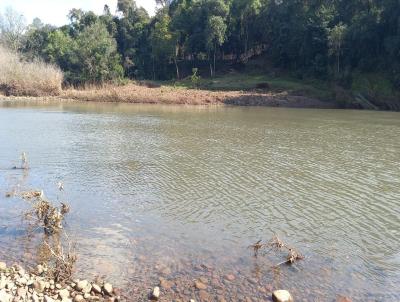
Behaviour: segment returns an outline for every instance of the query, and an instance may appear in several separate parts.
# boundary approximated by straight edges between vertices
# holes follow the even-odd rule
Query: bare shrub
[[[8,96],[12,95],[17,96],[42,96],[59,95],[61,92],[61,86],[63,79],[63,75],[60,69],[53,65],[45,63],[39,60],[36,60],[32,62],[27,62],[22,59],[20,55],[4,48],[0,47],[0,92]]]

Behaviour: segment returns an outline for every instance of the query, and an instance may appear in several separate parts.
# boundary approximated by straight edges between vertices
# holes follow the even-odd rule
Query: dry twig
[[[304,256],[295,249],[294,248],[289,246],[282,241],[277,235],[275,235],[266,243],[262,243],[262,240],[257,241],[255,244],[249,246],[249,248],[252,248],[254,252],[254,256],[257,257],[259,253],[260,250],[265,249],[272,249],[276,251],[284,251],[284,250],[288,251],[288,253],[286,257],[286,260],[274,266],[277,267],[283,264],[292,264],[299,260],[303,260]]]

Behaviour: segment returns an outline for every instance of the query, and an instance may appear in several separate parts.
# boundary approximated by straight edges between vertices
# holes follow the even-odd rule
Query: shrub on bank
[[[23,96],[42,96],[59,95],[61,92],[61,86],[63,79],[63,75],[60,69],[53,65],[47,64],[39,60],[31,62],[24,61],[18,54],[4,48],[0,48],[0,92],[6,95]]]

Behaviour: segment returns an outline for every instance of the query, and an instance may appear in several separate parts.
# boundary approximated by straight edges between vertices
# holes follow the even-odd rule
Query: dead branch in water
[[[292,264],[299,260],[303,260],[304,256],[294,248],[289,246],[285,243],[276,235],[274,235],[268,242],[264,243],[263,244],[261,239],[254,244],[249,246],[249,248],[253,249],[254,253],[254,256],[257,257],[259,253],[260,250],[266,249],[278,251],[287,251],[288,253],[286,257],[286,260],[274,266],[274,267],[278,267],[283,264]]]
[[[22,164],[18,167],[19,166],[14,166],[13,169],[20,169],[25,170],[29,169],[29,166],[27,156],[25,152],[22,152],[20,157],[21,163]]]
[[[67,234],[64,231],[64,237],[63,241],[67,243],[67,247],[65,249],[61,242],[59,234],[57,234],[53,239],[54,243],[53,246],[49,244],[47,240],[44,240],[43,247],[48,254],[48,258],[45,264],[47,275],[59,282],[69,279],[72,275],[75,263],[76,263],[77,257],[75,249],[75,245],[72,244]]]

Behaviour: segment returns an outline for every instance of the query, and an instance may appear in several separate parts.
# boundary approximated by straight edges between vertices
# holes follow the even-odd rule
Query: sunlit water
[[[5,101],[0,109],[0,258],[9,261],[17,260],[31,262],[35,257],[34,244],[27,243],[25,230],[20,215],[27,203],[17,198],[5,198],[5,194],[19,183],[19,189],[41,188],[51,200],[69,201],[72,209],[65,228],[77,245],[79,256],[77,276],[106,275],[109,280],[128,290],[130,297],[138,297],[157,284],[160,275],[172,280],[182,278],[192,281],[203,275],[211,278],[232,272],[238,279],[222,288],[214,288],[211,284],[207,289],[213,300],[222,295],[228,300],[238,301],[247,296],[261,302],[269,296],[264,287],[290,289],[298,301],[335,301],[339,295],[349,296],[355,301],[400,301],[400,114],[384,112],[218,107],[172,107],[133,105],[87,104],[17,105]],[[273,253],[255,258],[247,247],[259,239],[268,240],[275,233],[302,252],[307,258],[291,267],[282,266],[279,272],[273,272],[271,266],[285,259],[285,255]],[[25,150],[31,169],[26,172],[9,169],[19,163],[19,156]],[[191,283],[185,293],[164,293],[167,298],[178,294],[196,298],[198,293]],[[58,181],[64,182],[65,192],[58,192]],[[206,272],[201,271],[201,263],[210,268]]]

